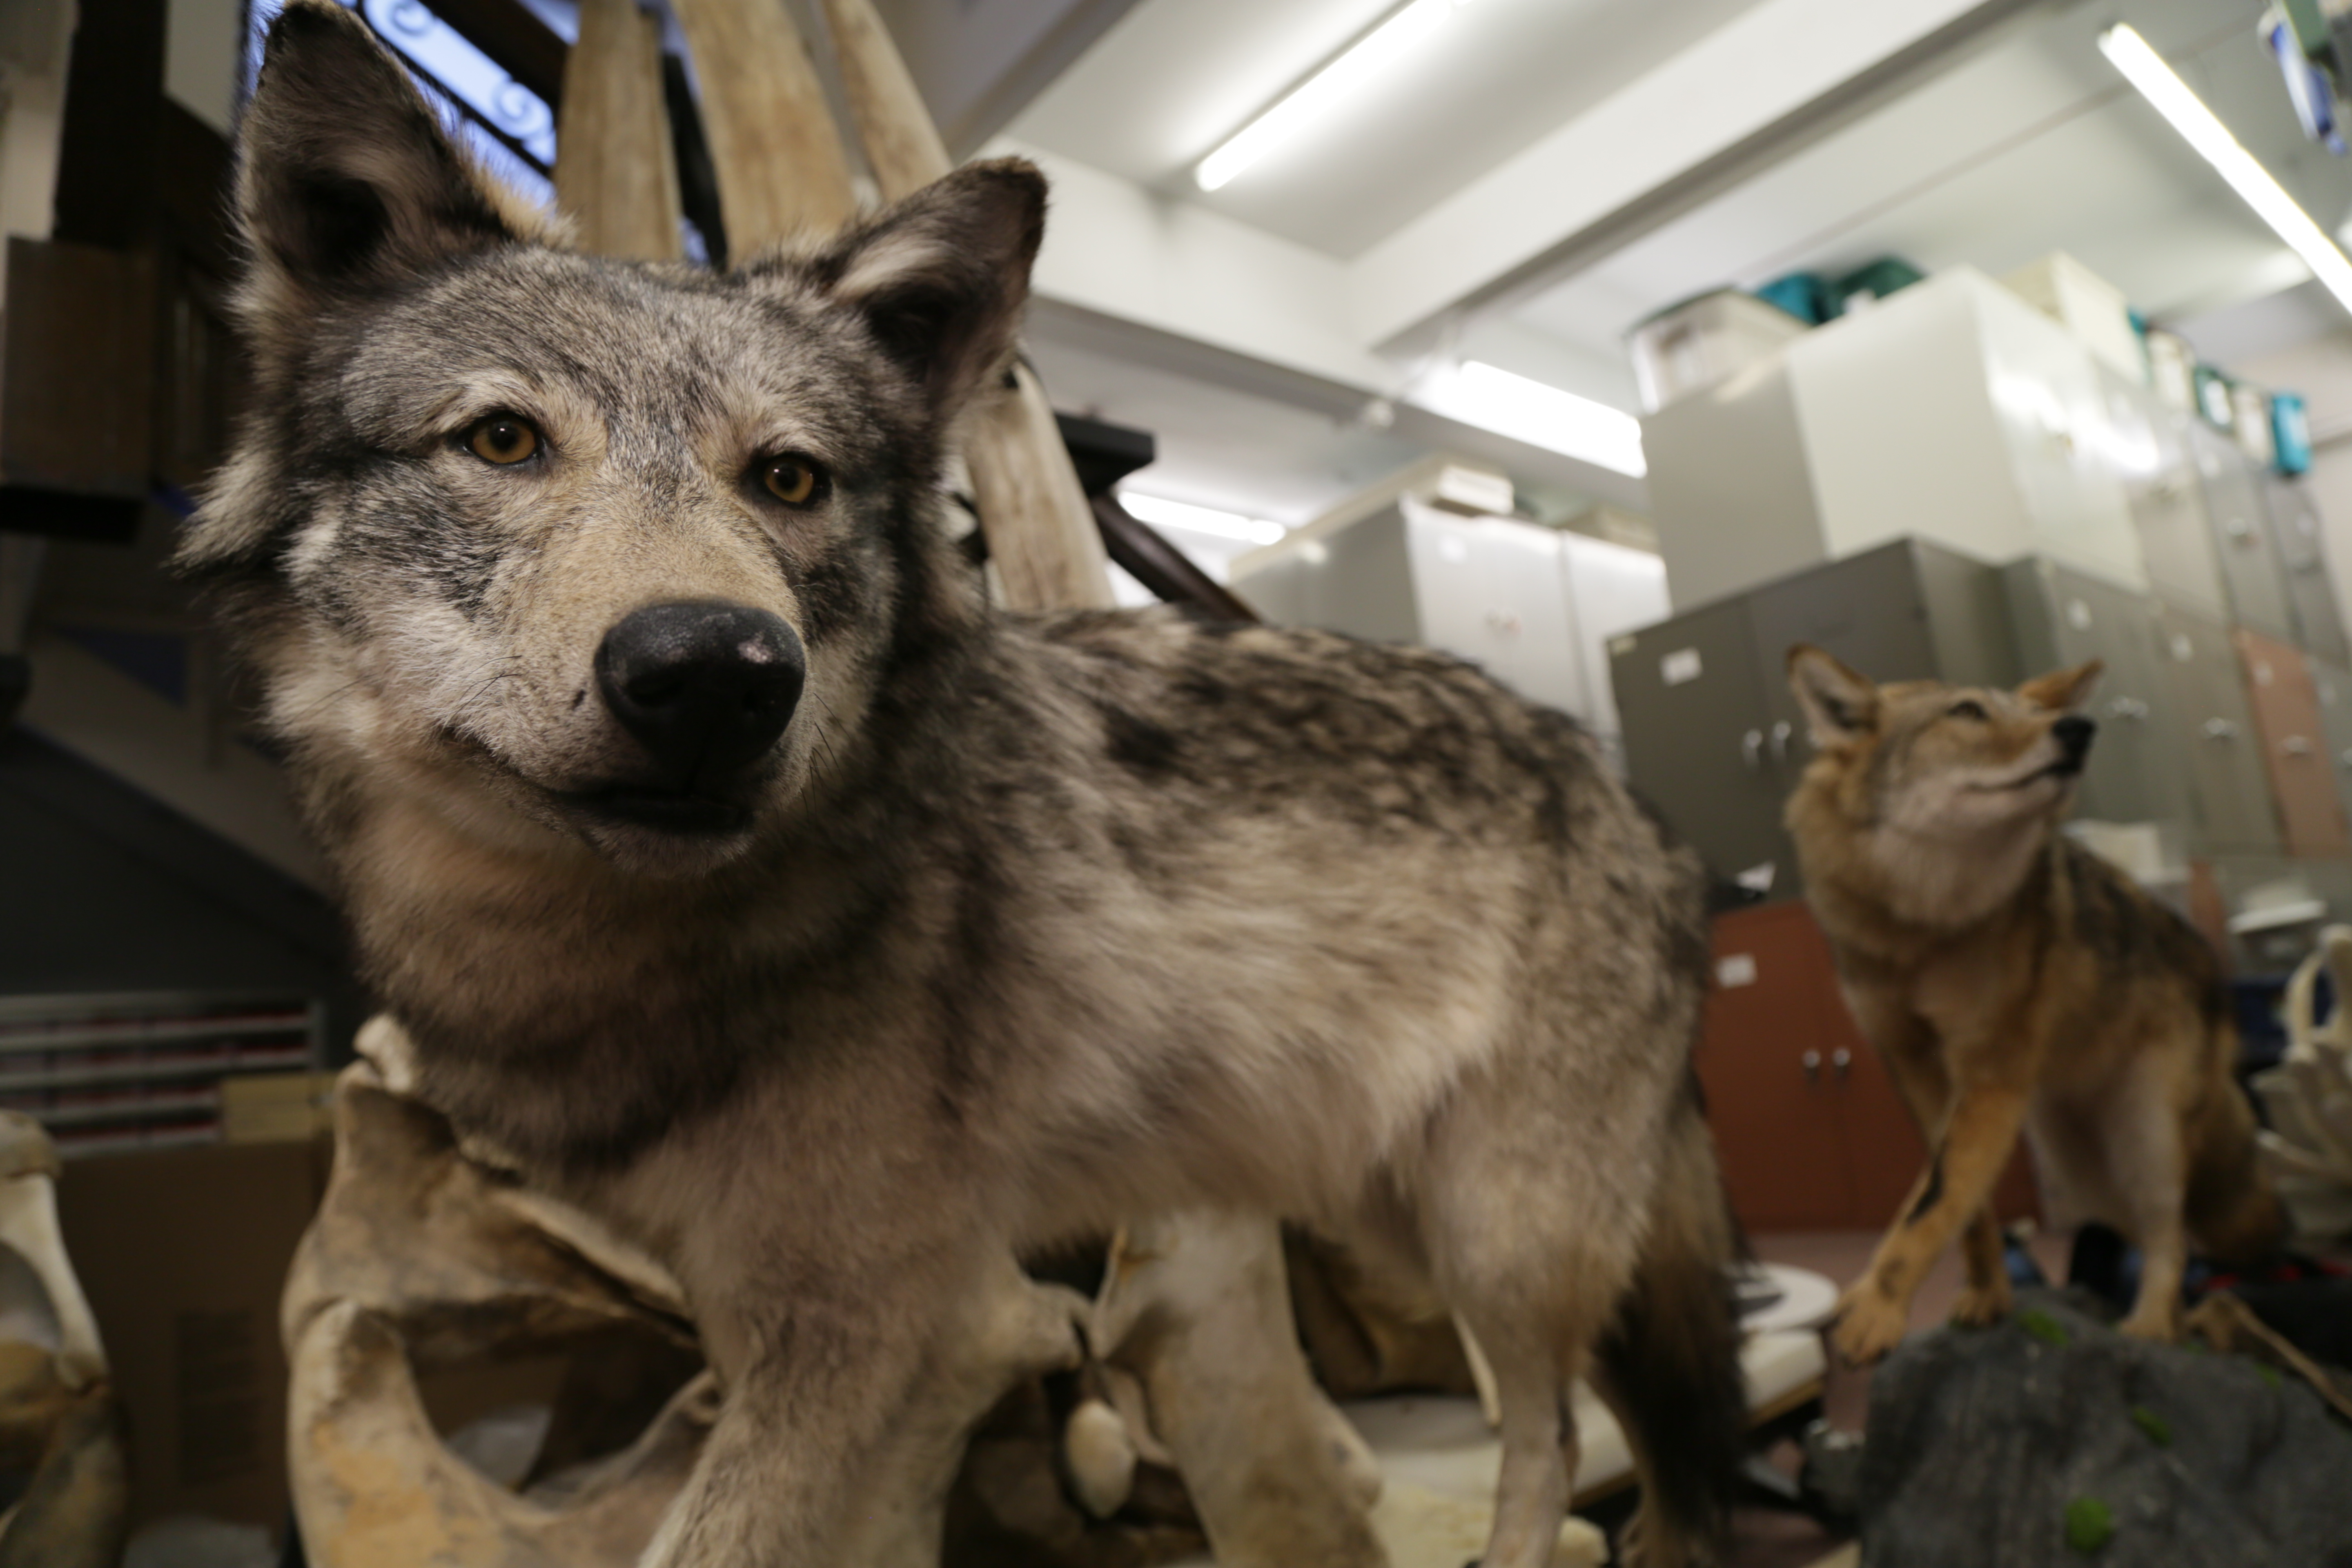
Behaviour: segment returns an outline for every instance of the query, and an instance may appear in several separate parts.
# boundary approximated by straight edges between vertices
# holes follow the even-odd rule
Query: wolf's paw
[[[1843,1360],[1852,1366],[1866,1366],[1881,1359],[1901,1341],[1907,1327],[1907,1307],[1865,1283],[1850,1288],[1840,1300],[1836,1323],[1832,1337],[1832,1344]]]
[[[2013,1308],[2013,1297],[2009,1283],[2004,1279],[1990,1288],[1968,1287],[1963,1289],[1954,1305],[1950,1321],[1956,1324],[1971,1327],[1990,1326],[2005,1319]]]
[[[2168,1300],[2153,1306],[2144,1303],[2136,1305],[2134,1310],[2117,1325],[2119,1331],[2127,1336],[2159,1343],[2174,1343],[2180,1338],[2181,1325],[2177,1307]]]

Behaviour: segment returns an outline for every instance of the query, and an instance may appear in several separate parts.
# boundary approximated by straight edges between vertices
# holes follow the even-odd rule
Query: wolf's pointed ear
[[[1805,710],[1814,743],[1824,748],[1851,739],[1874,725],[1879,700],[1874,684],[1820,648],[1800,643],[1790,649],[1786,661],[1790,687]]]
[[[2025,700],[2049,710],[2063,711],[2073,709],[2086,700],[2104,668],[2104,660],[2094,659],[2080,666],[2042,675],[2018,687],[2018,695]]]
[[[966,165],[918,192],[824,248],[809,266],[825,293],[860,314],[882,350],[918,380],[936,414],[948,415],[1008,357],[1028,294],[1029,271],[1042,240],[1046,189],[1043,174],[1025,160],[1005,159]]]
[[[536,237],[520,207],[458,152],[417,89],[353,11],[327,0],[290,0],[270,26],[259,80],[243,119],[236,207],[251,257],[242,306],[249,325],[266,337],[273,327],[294,330],[334,300],[383,290],[448,257]]]

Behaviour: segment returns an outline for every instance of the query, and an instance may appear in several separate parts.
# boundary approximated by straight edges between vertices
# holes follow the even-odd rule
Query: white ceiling
[[[1749,0],[1467,0],[1412,58],[1397,63],[1379,84],[1217,192],[1200,193],[1191,176],[1199,160],[1398,7],[1393,0],[1143,0],[1007,128],[1014,138],[1194,203],[1335,257],[1349,258],[1748,6]]]
[[[1454,315],[1413,352],[1477,357],[1631,410],[1634,400],[1622,345],[1627,330],[1664,305],[1726,284],[1753,287],[1793,268],[1838,274],[1889,253],[1932,269],[1966,264],[1999,274],[2063,248],[2116,283],[2149,316],[2202,331],[2208,353],[2336,331],[2343,312],[2310,288],[2262,306],[2308,273],[2096,52],[2095,34],[2119,19],[2137,26],[2326,227],[2352,217],[2352,166],[2304,140],[2255,28],[2263,0],[2080,0],[2029,6],[1822,133],[1748,168],[1728,187],[1676,206],[1606,250]],[[1127,182],[1165,225],[1198,210],[1345,264],[1746,12],[1766,16],[1763,0],[1476,0],[1356,103],[1214,194],[1194,188],[1192,167],[1234,131],[1398,8],[1395,0],[1139,0],[1008,126],[1013,141]],[[1295,522],[1460,432],[1367,426],[1360,406],[1321,386],[1303,397],[1173,359],[1143,330],[1129,348],[1098,322],[1079,341],[1048,312],[1034,330],[1039,360],[1057,401],[1156,430],[1165,457],[1138,482],[1176,497]],[[1559,512],[1561,475],[1496,454]],[[1408,384],[1413,365],[1399,359],[1391,387]]]
[[[2120,16],[2135,23],[2273,170],[2330,226],[2352,207],[2352,171],[2302,139],[2274,68],[2254,39],[2255,4],[2146,0],[2075,5],[2022,29],[1906,97],[1514,309],[1517,321],[1596,353],[1618,353],[1625,330],[1664,306],[1727,282],[1753,288],[1793,269],[1837,275],[1883,255],[1899,255],[1929,270],[1966,263],[2000,275],[2053,249],[2064,249],[2117,285],[2151,318],[2179,318],[2280,287],[2281,243],[2097,54],[2095,33]],[[2284,283],[2305,276],[2290,265]]]

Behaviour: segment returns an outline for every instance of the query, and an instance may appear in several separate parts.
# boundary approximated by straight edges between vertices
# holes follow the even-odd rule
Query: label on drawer
[[[1716,964],[1716,978],[1718,988],[1728,989],[1748,986],[1757,983],[1759,974],[1754,954],[1742,952],[1725,955]]]
[[[1700,652],[1695,647],[1685,647],[1667,654],[1661,660],[1660,667],[1663,682],[1669,687],[1678,686],[1698,679],[1704,670]]]

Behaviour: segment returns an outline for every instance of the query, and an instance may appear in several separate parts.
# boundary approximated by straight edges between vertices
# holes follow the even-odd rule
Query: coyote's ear
[[[1008,159],[966,165],[918,192],[829,246],[810,265],[814,279],[831,297],[860,313],[882,350],[917,379],[936,414],[950,414],[1011,352],[1027,295],[1030,268],[1042,240],[1046,189],[1041,172],[1024,160]]]
[[[528,225],[520,209],[457,150],[407,74],[373,37],[356,13],[329,0],[290,0],[270,26],[259,80],[243,118],[237,207],[251,258],[242,304],[248,324],[262,335],[294,330],[336,300],[383,291],[449,257],[524,238]]]
[[[2018,689],[2018,696],[2044,709],[2062,711],[2073,709],[2087,699],[2104,667],[2103,660],[2094,659],[2078,667],[2049,673],[2026,682]]]
[[[1790,649],[1786,661],[1790,687],[1805,710],[1815,744],[1826,748],[1861,733],[1874,725],[1879,703],[1875,685],[1820,648],[1800,643]]]

